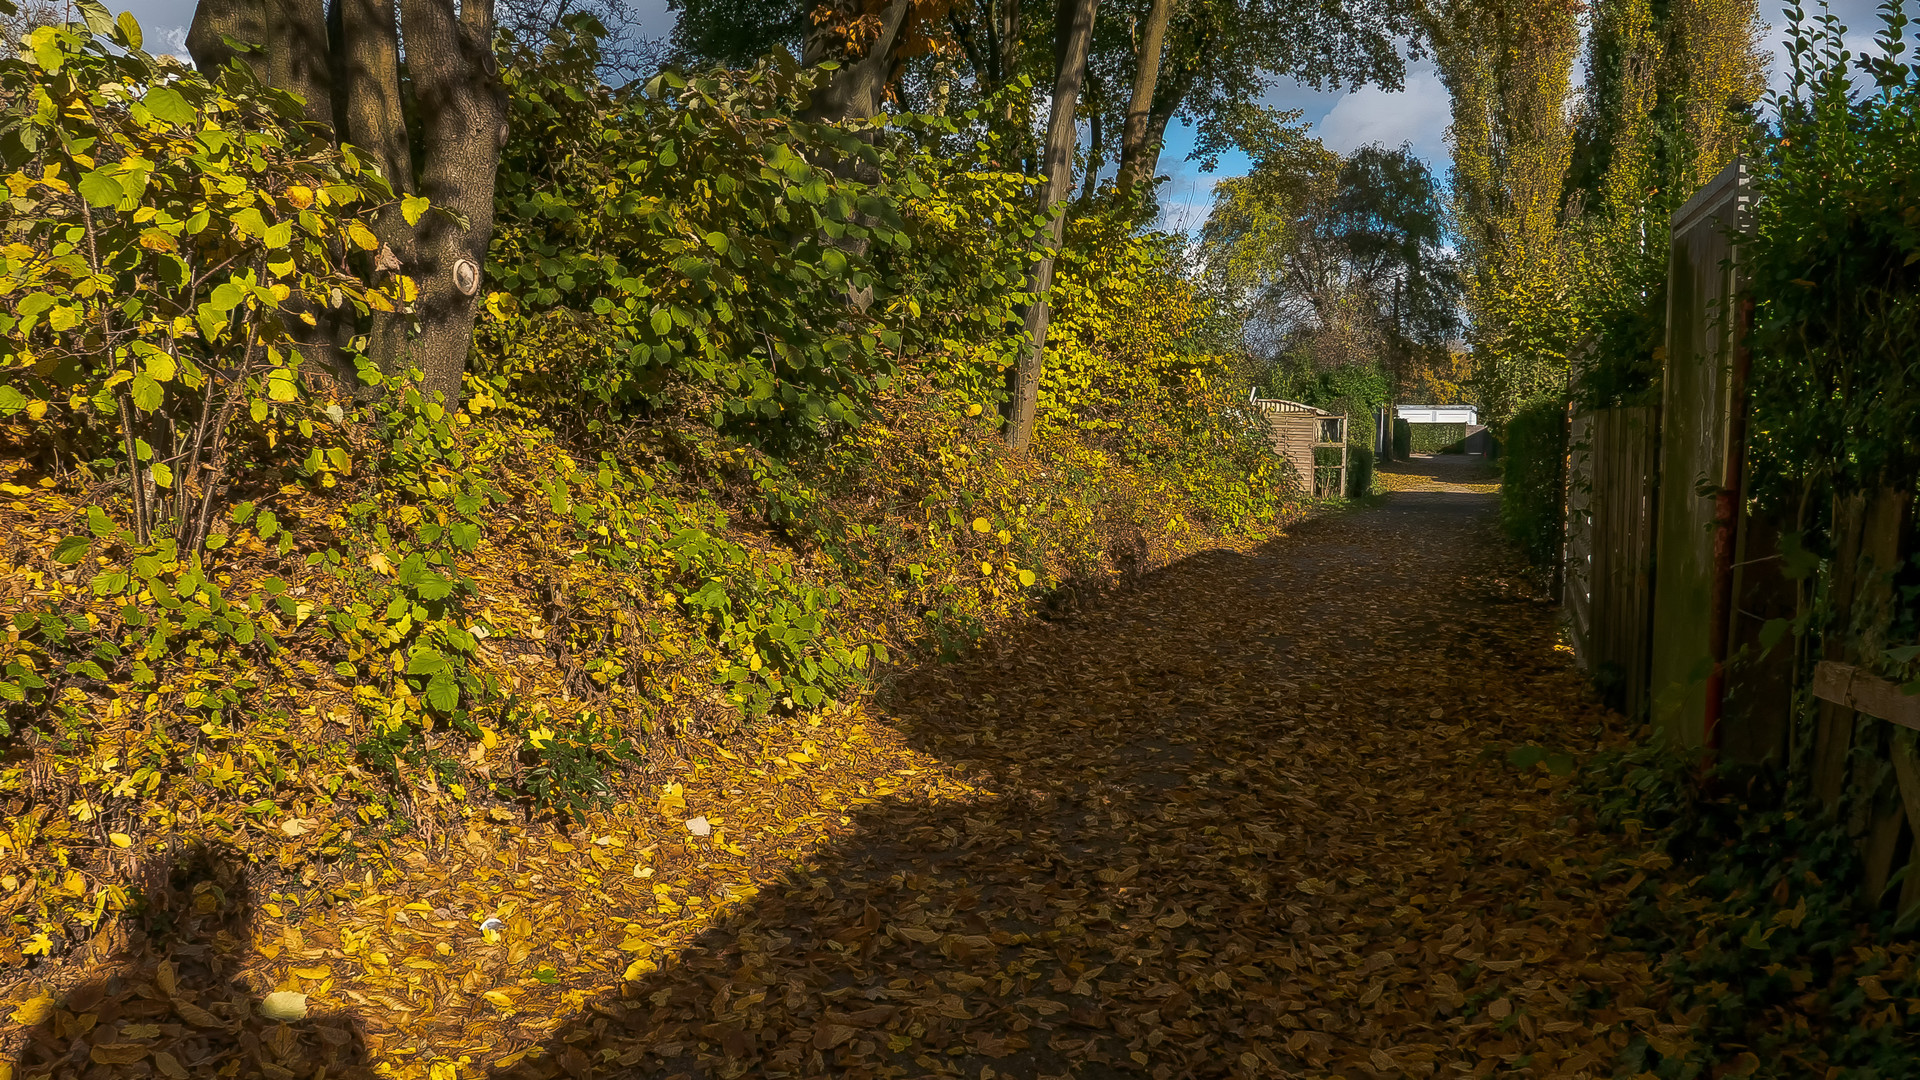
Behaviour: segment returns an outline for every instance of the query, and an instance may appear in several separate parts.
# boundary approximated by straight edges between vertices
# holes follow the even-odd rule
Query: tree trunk
[[[1089,121],[1090,139],[1086,170],[1080,200],[1084,203],[1090,203],[1097,192],[1099,175],[1104,165],[1104,154],[1103,135],[1100,111],[1097,108],[1090,110]]]
[[[1075,113],[1084,77],[1098,0],[1060,0],[1057,24],[1057,67],[1043,161],[1046,179],[1045,200],[1052,213],[1046,232],[1049,251],[1059,248],[1064,232],[1064,203],[1071,191],[1073,154],[1076,132]],[[1050,253],[1036,264],[1029,287],[1035,298],[1026,313],[1025,327],[1033,342],[1027,354],[1013,372],[1006,439],[1010,447],[1022,451],[1031,443],[1037,418],[1037,403],[1050,310],[1046,297],[1051,285],[1054,258]]]
[[[442,214],[429,213],[418,226],[416,315],[421,328],[413,357],[425,376],[424,390],[444,395],[449,406],[457,404],[477,311],[484,264],[493,225],[495,174],[507,131],[504,100],[492,51],[492,0],[465,0],[457,17],[452,0],[401,0],[402,21],[420,123],[422,158],[419,191],[435,205],[466,217],[465,229]]]
[[[196,7],[186,39],[187,47],[197,66],[210,75],[225,65],[236,51],[225,43],[226,37],[245,44],[265,46],[267,42],[267,18],[264,4],[258,0],[203,0]],[[257,72],[264,80],[271,71],[256,68]]]
[[[332,127],[335,122],[333,106],[333,88],[325,0],[266,0],[266,49],[271,68],[270,84],[300,96],[306,101],[305,119]]]
[[[259,48],[245,56],[263,83],[298,95],[305,100],[305,120],[333,125],[333,87],[326,16],[323,0],[207,0],[197,5],[187,36],[188,49],[198,66],[211,75],[237,54],[225,38]]]
[[[1143,177],[1142,166],[1147,154],[1151,115],[1157,87],[1165,35],[1175,6],[1175,0],[1153,0],[1141,39],[1131,97],[1122,140],[1121,161],[1115,188],[1124,200]],[[1158,136],[1164,133],[1164,120],[1158,133],[1154,134],[1155,146],[1149,168],[1157,164]],[[1153,173],[1144,172],[1144,178],[1151,180]]]
[[[1163,84],[1156,102],[1148,117],[1146,136],[1137,152],[1135,176],[1150,181],[1157,175],[1158,157],[1164,145],[1165,131],[1185,96],[1186,87],[1168,88]]]
[[[893,0],[881,15],[882,29],[866,56],[857,61],[843,61],[826,86],[817,90],[802,116],[807,120],[831,122],[876,116],[881,110],[881,99],[891,67],[890,55],[912,9],[912,0]],[[816,24],[815,32],[809,35],[803,54],[803,64],[813,66],[834,58],[837,47],[836,35],[825,29],[825,24]]]
[[[335,0],[333,10],[340,139],[368,152],[397,195],[416,191],[400,88],[395,0]],[[367,354],[385,376],[404,372],[408,358],[408,317],[402,313],[373,313]],[[377,256],[370,265],[376,275],[396,261],[405,274],[416,271],[415,229],[407,224],[396,206],[379,211],[371,226],[391,254],[392,263]]]

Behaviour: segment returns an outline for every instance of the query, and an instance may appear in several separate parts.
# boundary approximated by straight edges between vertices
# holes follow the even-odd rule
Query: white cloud
[[[175,27],[161,28],[148,34],[150,49],[157,55],[172,55],[185,64],[191,66],[193,62],[186,43],[188,28],[184,26]]]
[[[1444,137],[1450,121],[1449,97],[1431,64],[1409,66],[1404,90],[1390,93],[1369,85],[1345,96],[1331,108],[1316,126],[1316,133],[1328,147],[1344,154],[1365,145],[1378,143],[1390,148],[1411,143],[1415,153],[1436,167],[1443,167],[1449,156]]]

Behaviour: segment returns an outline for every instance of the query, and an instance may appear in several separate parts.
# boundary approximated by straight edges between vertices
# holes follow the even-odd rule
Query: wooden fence
[[[1861,844],[1866,902],[1910,911],[1920,904],[1920,700],[1875,673],[1902,594],[1895,576],[1917,549],[1914,484],[1836,498],[1830,511],[1832,554],[1819,598],[1809,582],[1790,580],[1782,566],[1784,523],[1753,515],[1747,501],[1744,331],[1753,305],[1741,292],[1739,236],[1747,225],[1748,191],[1743,166],[1736,161],[1674,214],[1669,266],[1669,304],[1661,406],[1576,412],[1571,416],[1563,592],[1576,657],[1617,706],[1647,718],[1672,742],[1745,763],[1775,762],[1810,780],[1813,792]],[[1798,655],[1785,622],[1808,615],[1817,599],[1831,615],[1817,657]],[[1795,711],[1810,704],[1816,714],[1796,739]]]
[[[1650,640],[1650,615],[1658,409],[1646,406],[1573,413],[1570,429],[1563,603],[1569,616],[1572,642],[1578,662],[1592,675],[1610,704],[1631,716],[1646,709]]]

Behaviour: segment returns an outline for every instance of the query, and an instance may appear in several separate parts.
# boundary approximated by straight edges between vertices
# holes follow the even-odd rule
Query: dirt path
[[[1606,722],[1555,645],[1554,613],[1521,585],[1493,537],[1490,475],[1466,460],[1428,459],[1387,471],[1378,504],[1322,519],[1250,555],[1218,552],[1185,561],[1091,611],[898,686],[890,710],[850,710],[763,731],[660,779],[658,804],[620,807],[569,832],[476,816],[464,835],[411,837],[334,900],[248,894],[240,869],[194,886],[194,915],[176,914],[177,946],[149,945],[87,985],[13,1013],[39,1019],[13,1076],[91,1076],[454,1077],[1194,1077],[1605,1076],[1628,1039],[1682,1033],[1639,1005],[1650,979],[1636,957],[1603,952],[1608,918],[1626,884],[1601,839],[1575,832],[1552,775],[1507,764],[1514,745],[1590,750]],[[270,991],[308,995],[309,1018],[290,1025],[263,1020],[258,1004]]]
[[[820,859],[645,980],[559,1052],[560,1067],[631,1063],[634,1075],[1296,1076],[1605,1075],[1628,1032],[1583,1008],[1634,975],[1625,959],[1599,956],[1609,892],[1586,877],[1596,842],[1561,830],[1551,776],[1510,769],[1504,754],[1517,741],[1591,747],[1602,719],[1553,645],[1552,612],[1513,581],[1490,532],[1493,497],[1478,465],[1429,460],[1396,471],[1383,503],[1311,526],[1251,557],[1220,554],[1189,561],[1108,608],[908,687],[897,720],[912,742],[956,770],[976,791],[961,800],[868,807]]]

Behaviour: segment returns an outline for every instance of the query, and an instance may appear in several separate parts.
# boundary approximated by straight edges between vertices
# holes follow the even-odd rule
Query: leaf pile
[[[240,984],[253,1002],[276,990],[306,994],[316,1017],[351,1017],[373,1067],[391,1076],[794,1075],[1474,1075],[1603,1076],[1632,1041],[1687,1043],[1689,1018],[1659,1012],[1645,958],[1609,949],[1607,925],[1638,875],[1555,794],[1570,779],[1513,750],[1535,743],[1580,753],[1610,739],[1606,717],[1554,647],[1550,609],[1529,597],[1490,536],[1489,500],[1437,482],[1250,553],[1197,554],[1088,616],[993,643],[975,660],[906,677],[879,710],[844,709],[717,746],[658,778],[646,805],[625,804],[569,833],[476,817],[465,830],[397,841],[395,870],[297,909],[260,902]],[[311,1075],[319,1019],[280,1027],[252,1018],[223,1046],[189,1025],[78,1011],[71,996],[39,1036],[36,1064],[82,1045],[146,1048],[124,1074],[151,1074],[164,1050],[195,1074]],[[190,1036],[202,1040],[192,1060],[171,1048]]]

